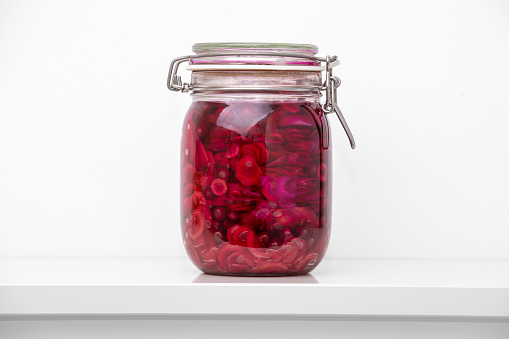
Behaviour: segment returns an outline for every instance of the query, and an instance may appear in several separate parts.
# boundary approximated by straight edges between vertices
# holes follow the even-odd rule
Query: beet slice
[[[283,242],[287,242],[288,241],[287,239],[291,240],[292,238],[293,240],[294,236],[292,233],[292,232],[289,227],[285,227],[280,230],[280,235],[279,235]]]
[[[204,167],[202,167],[202,172],[203,172],[208,175],[214,175],[215,169],[215,162],[214,157],[212,152],[207,150],[206,152],[207,156],[207,161]]]
[[[196,159],[195,160],[196,168],[200,169],[206,168],[209,161],[207,153],[207,151],[204,147],[201,141],[197,137],[196,142],[196,156],[195,154]]]
[[[222,270],[226,272],[228,268],[227,264],[227,260],[230,255],[237,253],[247,253],[247,251],[244,247],[233,245],[229,243],[226,242],[222,244],[219,247],[217,254],[217,259],[219,266]]]
[[[258,164],[261,166],[266,163],[268,156],[267,150],[266,146],[264,142],[255,142],[254,144],[259,151],[260,156],[259,154]]]
[[[301,226],[297,228],[295,232],[297,237],[301,238],[302,239],[307,239],[310,237],[310,233],[307,227],[303,226]]]
[[[238,155],[240,150],[240,147],[238,143],[232,143],[229,147],[229,148],[225,155],[227,159],[228,158],[232,158]]]
[[[292,229],[302,226],[313,228],[319,228],[319,221],[317,217],[311,209],[307,207],[291,207],[293,208],[282,209],[278,209],[273,211],[273,215],[278,224],[282,227],[288,227]]]
[[[278,126],[281,127],[294,127],[292,128],[299,127],[312,128],[316,129],[317,125],[315,120],[311,114],[307,113],[305,114],[286,114],[281,117]]]
[[[235,223],[228,218],[221,222],[223,223],[222,227],[225,232],[225,236],[224,238],[226,242],[227,240],[226,235],[226,231],[235,224]]]
[[[325,163],[321,163],[319,169],[319,176],[321,181],[326,181],[328,177],[328,169],[326,164]]]
[[[283,243],[283,241],[278,237],[274,237],[268,242],[267,247],[270,248],[279,248]]]
[[[303,140],[306,140],[306,136],[303,130],[295,128],[287,128],[282,130],[281,130],[284,139],[287,144]]]
[[[268,201],[272,201],[276,202],[278,206],[285,207],[294,207],[297,188],[297,183],[295,177],[279,176],[266,176],[261,178],[262,192]]]
[[[247,138],[253,141],[254,142],[259,142],[257,141],[265,142],[266,122],[266,120],[261,120],[258,124],[254,126],[248,131]]]
[[[297,265],[294,271],[296,273],[302,273],[306,272],[307,273],[316,267],[319,255],[318,254],[313,252],[304,257]]]
[[[288,265],[292,265],[295,260],[299,255],[299,251],[297,247],[294,243],[290,242],[291,243],[286,243],[282,245],[280,249],[277,250],[283,253],[283,256],[281,260],[281,262],[282,262]]]
[[[237,170],[237,165],[240,158],[238,157],[240,156],[235,156],[235,157],[228,159],[228,165],[227,167],[232,170],[235,171]]]
[[[227,272],[241,275],[251,273],[252,270],[250,266],[249,265],[239,264],[231,264],[233,265],[229,265],[227,269]]]
[[[224,196],[217,199],[215,199],[209,200],[210,207],[211,206],[227,206],[227,202]]]
[[[276,248],[272,248],[268,249],[268,253],[269,252],[271,256],[271,260],[274,261],[281,261],[282,257],[283,259],[284,253],[281,251],[279,251],[280,246]]]
[[[230,195],[232,195],[234,191],[235,197],[243,198],[251,198],[255,200],[262,198],[261,194],[258,193],[235,183],[230,183],[229,186]]]
[[[234,211],[230,211],[227,215],[230,220],[234,221],[238,219],[239,217],[238,213],[237,213]]]
[[[209,140],[211,141],[217,139],[228,141],[233,139],[240,135],[229,129],[219,126],[215,125],[216,121],[214,121],[209,133]]]
[[[284,243],[278,251],[284,254],[280,261],[292,267],[296,261],[303,257],[306,252],[307,247],[305,241],[298,238],[294,238],[289,242]]]
[[[195,185],[194,183],[188,183],[185,187],[183,192],[183,196],[188,197],[194,193],[196,191],[200,191],[200,187]]]
[[[227,230],[227,239],[231,244],[236,245],[247,247],[255,247],[255,235],[254,231],[249,228],[245,226],[240,225],[236,225]]]
[[[266,143],[267,147],[268,147],[273,151],[280,148],[282,145],[284,140],[283,137],[280,133],[274,132],[267,135],[265,143]]]
[[[204,145],[206,149],[212,151],[216,152],[221,151],[225,151],[227,150],[229,146],[227,140],[219,138],[214,138]]]
[[[270,253],[271,250],[264,248],[248,248],[249,252],[253,255],[255,261],[265,261],[272,258],[271,251]]]
[[[260,184],[260,176],[262,173],[254,157],[248,154],[249,155],[245,155],[239,160],[235,174],[236,177],[242,185],[247,186],[254,186]]]
[[[301,256],[302,256],[306,253],[307,249],[307,243],[303,239],[297,238],[293,238],[291,241],[292,243],[296,245],[298,249]]]
[[[202,125],[203,126],[198,126],[196,129],[196,133],[198,137],[202,140],[204,140],[208,132],[208,128],[207,127]]]
[[[232,254],[226,259],[227,267],[227,271],[231,273],[249,273],[254,265],[248,252],[242,251],[244,252],[236,252]]]
[[[279,167],[270,167],[266,169],[266,173],[265,174],[270,177],[285,177],[297,175],[300,175],[302,171],[301,167],[300,169],[296,171],[288,168]]]
[[[212,215],[215,220],[222,221],[227,218],[228,211],[227,210],[225,207],[215,207],[213,210]]]
[[[206,123],[208,124],[216,120],[219,113],[224,105],[223,103],[206,101],[199,101],[195,103],[191,106],[193,119],[197,123],[202,122],[207,119]]]
[[[289,166],[294,166],[305,167],[309,165],[313,161],[313,157],[309,154],[304,152],[294,151],[282,150],[270,152],[268,161],[267,168],[272,167]]]
[[[185,183],[192,183],[194,178],[195,170],[194,166],[190,164],[186,164],[183,170],[182,176],[184,184]]]
[[[194,208],[199,206],[201,205],[208,206],[208,203],[204,196],[201,192],[195,191],[191,196],[190,198]]]
[[[226,152],[217,152],[213,154],[213,157],[216,163],[219,163],[226,158]]]
[[[210,240],[211,240],[211,238],[206,236],[208,232],[204,232],[196,239],[193,242],[195,248],[200,255],[205,252],[209,250],[210,246],[213,245]]]
[[[311,176],[315,176],[317,173],[318,167],[315,163],[311,163],[305,170],[306,174],[310,175]]]
[[[318,140],[311,140],[313,141],[307,140],[299,140],[294,142],[289,145],[289,149],[296,151],[299,151],[306,152],[310,154],[318,154],[319,150],[319,145]]]
[[[211,187],[213,193],[217,196],[221,196],[225,195],[228,189],[228,187],[224,179],[218,178],[214,178],[216,179],[212,180]]]
[[[192,203],[190,197],[186,197],[181,201],[182,213],[181,215],[185,216],[189,215],[192,211],[193,208]]]
[[[268,135],[273,132],[275,132],[278,128],[278,124],[281,116],[285,115],[283,114],[288,114],[288,112],[287,112],[276,105],[273,110],[273,112],[268,115],[266,122],[266,127],[265,134]]]
[[[243,200],[238,200],[234,203],[230,204],[227,205],[228,210],[234,212],[246,212],[251,210],[254,208],[254,204],[252,204],[252,200],[250,199],[241,199]],[[237,219],[233,219],[231,220],[235,220]]]
[[[252,273],[271,274],[282,274],[288,272],[289,270],[288,266],[280,262],[276,262],[268,261],[270,262],[266,262],[258,264],[257,266],[253,268]]]
[[[202,270],[206,273],[217,274],[221,273],[221,271],[218,267],[218,264],[216,259],[209,259],[205,260],[202,260]]]
[[[210,188],[206,188],[204,192],[204,195],[207,200],[208,201],[209,201],[215,198],[216,197]]]
[[[242,224],[249,225],[255,228],[262,228],[264,219],[265,219],[269,212],[270,207],[269,206],[266,201],[261,201],[249,214],[244,217],[241,221]]]
[[[281,109],[291,113],[298,113],[300,110],[300,105],[295,103],[280,103],[279,105]]]
[[[311,229],[309,230],[313,233],[312,234],[311,238],[307,240],[308,247],[311,251],[319,253],[324,253],[326,252],[329,240],[329,235],[326,234],[323,229]]]
[[[257,164],[261,165],[261,154],[259,149],[253,144],[245,144],[240,147],[240,156],[242,157],[246,155],[250,155],[255,159]]]
[[[221,179],[227,180],[229,177],[230,172],[227,167],[222,167],[217,170],[217,177]]]
[[[297,194],[300,195],[306,194],[310,194],[310,193],[320,189],[320,183],[318,179],[314,178],[305,177],[303,178],[298,178],[296,179],[297,189]]]
[[[296,199],[296,202],[300,204],[317,204],[320,198],[320,190],[321,189],[317,188],[305,194],[303,193],[298,195]]]
[[[218,244],[220,244],[226,241],[227,241],[226,234],[226,232],[218,231],[217,231],[213,233],[214,237],[214,241]]]
[[[269,236],[268,232],[264,231],[256,235],[255,242],[255,246],[259,248],[265,248],[270,239],[270,234]]]
[[[209,175],[205,175],[200,178],[200,184],[202,188],[204,188],[211,187],[212,182],[214,178],[213,176]]]
[[[313,134],[311,133],[316,133],[317,131],[313,129],[314,130],[310,129],[300,129],[303,135],[307,138],[308,138]]]
[[[243,264],[244,262],[245,257],[244,256],[245,252],[235,252],[228,256],[226,260],[228,266],[232,265],[233,264]]]
[[[195,210],[194,209],[192,218],[188,224],[188,227],[187,232],[189,236],[192,240],[196,240],[202,235],[203,231],[205,228],[205,217],[202,211],[200,210]]]
[[[247,247],[255,247],[255,235],[254,231],[246,227],[245,229],[237,229],[233,236],[234,239],[237,244],[245,245]]]
[[[222,229],[222,225],[221,221],[215,220],[213,220],[210,225],[210,231],[214,233],[214,232]]]

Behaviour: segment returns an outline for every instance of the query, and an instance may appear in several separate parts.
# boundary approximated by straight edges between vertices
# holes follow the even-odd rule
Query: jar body
[[[282,94],[265,96],[252,93],[240,95],[195,96],[184,122],[181,146],[181,226],[184,244],[188,255],[194,264],[205,273],[228,275],[263,276],[292,275],[306,274],[313,270],[323,258],[329,241],[331,220],[331,151],[328,138],[330,134],[328,121],[320,106],[319,95],[295,96]]]

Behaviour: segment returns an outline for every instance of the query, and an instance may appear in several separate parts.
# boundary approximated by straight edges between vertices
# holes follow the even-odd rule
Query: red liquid
[[[229,275],[295,275],[308,273],[315,268],[324,256],[329,241],[331,208],[330,149],[324,149],[322,125],[328,128],[319,103],[302,102],[298,103],[242,102],[236,101],[229,103],[199,101],[192,104],[188,112],[183,126],[181,170],[181,205],[182,233],[186,250],[193,263],[205,273]]]

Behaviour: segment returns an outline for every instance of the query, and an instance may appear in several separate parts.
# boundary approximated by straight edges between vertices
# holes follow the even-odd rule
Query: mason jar
[[[299,275],[311,272],[323,259],[330,239],[331,225],[332,171],[330,129],[326,113],[335,112],[340,119],[354,149],[355,143],[336,103],[335,92],[340,80],[332,75],[332,68],[338,63],[336,57],[317,58],[318,49],[315,45],[260,43],[199,43],[193,45],[193,55],[174,59],[170,68],[168,87],[172,90],[192,93],[192,103],[185,117],[182,130],[180,191],[181,199],[181,227],[184,246],[191,261],[205,273],[225,275],[258,276]],[[187,69],[191,71],[191,83],[183,83],[176,72],[181,62],[188,62]],[[321,103],[322,91],[326,91],[326,103]],[[326,74],[325,83],[322,79],[323,70]]]

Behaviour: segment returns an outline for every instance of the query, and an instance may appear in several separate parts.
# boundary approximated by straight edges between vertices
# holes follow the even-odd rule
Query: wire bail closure
[[[341,84],[340,78],[332,75],[332,70],[334,66],[331,66],[331,57],[327,55],[326,60],[326,69],[325,92],[326,100],[322,107],[323,111],[329,114],[333,112],[337,115],[348,138],[352,149],[356,148],[355,140],[351,131],[337,103],[337,89]]]
[[[303,56],[302,54],[290,53],[260,52],[256,51],[246,52],[207,52],[198,54],[179,57],[173,59],[170,65],[167,81],[167,86],[170,91],[183,92],[193,92],[209,90],[224,91],[237,91],[241,90],[248,91],[305,91],[314,90],[325,91],[325,101],[322,105],[323,111],[327,114],[336,113],[349,140],[352,149],[356,149],[356,144],[352,133],[337,103],[337,89],[340,85],[341,81],[337,76],[333,76],[332,71],[335,66],[339,65],[339,61],[336,56],[326,56],[326,58],[311,56]],[[223,56],[242,56],[240,55],[280,56],[287,57],[304,58],[316,61],[321,63],[325,62],[325,67],[317,66],[300,66],[299,70],[320,71],[326,71],[326,78],[324,84],[320,86],[306,87],[266,87],[262,88],[258,87],[247,88],[229,87],[212,87],[202,88],[194,87],[188,83],[182,82],[181,76],[178,75],[178,69],[181,63],[188,62],[192,59]],[[294,70],[295,66],[278,66],[264,65],[263,68],[267,70],[275,69],[279,70],[283,69],[290,70]],[[253,69],[253,65],[245,65],[245,70]],[[241,69],[236,65],[235,69]],[[224,64],[222,69],[225,69]]]

